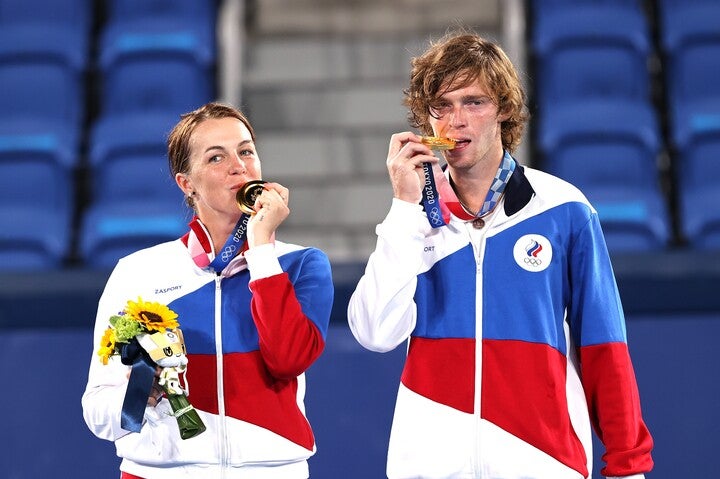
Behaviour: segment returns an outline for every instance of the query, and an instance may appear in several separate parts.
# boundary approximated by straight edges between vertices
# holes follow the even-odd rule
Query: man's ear
[[[506,121],[510,118],[511,114],[509,110],[504,112],[503,111],[499,111],[498,114],[498,121],[501,123]]]

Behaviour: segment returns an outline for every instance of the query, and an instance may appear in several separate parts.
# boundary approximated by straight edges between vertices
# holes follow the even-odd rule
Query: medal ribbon
[[[432,164],[428,162],[424,162],[422,166],[424,175],[424,183],[422,193],[422,204],[430,224],[433,228],[437,228],[446,225],[441,209],[440,197],[437,190],[435,180]]]
[[[210,266],[216,271],[222,271],[237,254],[246,248],[247,226],[250,216],[246,214],[242,214],[235,226],[233,232],[228,238],[221,251],[215,256],[211,262],[210,258],[213,250],[212,241],[209,234],[197,216],[189,223],[190,229],[186,244],[190,254],[195,264],[199,267],[204,269]]]
[[[237,254],[245,243],[247,232],[247,225],[250,218],[250,215],[243,213],[234,227],[233,233],[229,236],[220,252],[217,253],[215,257],[209,265],[217,272],[221,272]]]
[[[510,177],[514,171],[516,163],[510,154],[506,151],[487,195],[486,200],[480,212],[476,215],[466,211],[460,202],[447,176],[438,164],[432,165],[432,175],[435,179],[428,182],[426,173],[425,187],[423,191],[423,204],[425,207],[425,192],[430,184],[434,190],[434,197],[442,214],[443,223],[438,226],[449,223],[451,214],[465,221],[470,221],[492,210],[500,199]],[[426,206],[425,211],[429,211]],[[435,226],[431,220],[431,225]]]
[[[501,198],[508,180],[514,171],[515,167],[515,162],[509,154],[506,151],[502,162],[498,169],[480,211],[475,216],[480,217],[493,210],[500,199]]]

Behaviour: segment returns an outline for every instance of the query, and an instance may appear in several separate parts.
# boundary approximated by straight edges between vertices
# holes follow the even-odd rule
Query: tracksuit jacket
[[[304,372],[323,351],[333,298],[333,288],[329,260],[320,250],[277,242],[252,249],[237,257],[220,273],[195,265],[188,250],[186,237],[137,252],[120,260],[109,278],[99,303],[94,336],[95,351],[110,316],[123,310],[128,299],[161,302],[177,313],[187,350],[188,363],[186,375],[190,401],[207,427],[206,431],[192,439],[182,440],[168,401],[163,399],[157,407],[146,407],[143,427],[139,433],[129,433],[120,428],[121,408],[127,386],[127,368],[114,355],[105,366],[93,352],[87,387],[82,401],[85,421],[96,436],[115,442],[122,470],[147,479],[304,478],[309,477],[307,460],[315,451],[314,436],[305,415],[303,400],[305,389]]]
[[[377,228],[377,245],[349,303],[348,318],[353,335],[366,349],[387,352],[409,339],[408,350],[397,397],[388,453],[387,474],[391,478],[581,479],[592,473],[591,424],[606,447],[604,475],[641,477],[652,468],[652,439],[642,419],[638,392],[626,341],[624,317],[612,268],[596,211],[575,187],[555,177],[517,164],[501,201],[479,230],[452,213],[446,226],[431,228],[421,206],[395,199],[385,220]]]

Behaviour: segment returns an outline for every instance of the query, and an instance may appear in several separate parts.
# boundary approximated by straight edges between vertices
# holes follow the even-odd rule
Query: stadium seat
[[[701,105],[709,98],[720,98],[720,83],[714,80],[720,77],[720,29],[717,22],[720,17],[720,3],[713,1],[685,1],[681,2],[665,0],[660,3],[660,35],[664,56],[665,72],[667,87],[667,94],[671,117],[671,129],[681,125],[678,116],[680,106],[687,108],[686,103]]]
[[[62,268],[71,254],[72,240],[72,225],[75,202],[74,174],[79,159],[83,120],[85,115],[85,75],[87,71],[92,5],[88,0],[71,0],[60,2],[45,0],[0,0],[0,220],[4,226],[0,236],[0,269],[32,271]]]
[[[682,226],[684,236],[690,246],[699,250],[720,250],[720,207],[720,192],[717,187],[704,188],[693,191],[685,191],[681,193]]]
[[[529,0],[527,3],[528,18],[531,24],[536,24],[541,16],[548,14],[553,14],[555,11],[569,8],[571,9],[579,6],[585,4],[592,6],[599,6],[616,5],[622,8],[633,8],[640,11],[643,9],[643,0]]]
[[[62,215],[53,210],[33,205],[8,204],[3,202],[0,206],[0,223],[3,227],[0,231],[0,271],[21,271],[25,272],[53,270],[62,268],[70,250],[71,227],[69,219],[66,215]]]
[[[619,253],[653,251],[660,251],[668,248],[670,236],[670,227],[667,206],[663,197],[656,191],[623,187],[592,187],[584,190],[588,199],[598,212],[599,217],[608,248],[611,253]]]
[[[106,14],[108,23],[130,22],[145,18],[164,17],[171,16],[209,25],[215,24],[218,5],[216,0],[199,1],[195,0],[114,0],[107,3],[107,10]]]
[[[720,96],[720,85],[706,79],[720,76],[720,29],[717,25],[717,20],[720,16],[720,3],[707,1],[669,2],[662,2],[660,35],[663,49],[666,55],[668,80],[670,90],[669,94],[678,101]]]
[[[51,122],[44,123],[38,120],[0,120],[0,193],[3,203],[30,204],[59,213],[71,210],[73,201],[73,174],[78,162],[77,146],[78,142],[77,131],[70,127],[63,129],[61,125]]]
[[[85,94],[84,85],[87,60],[88,40],[81,31],[63,26],[56,26],[48,24],[25,24],[21,25],[0,25],[0,115],[4,118],[14,118],[20,116],[34,117],[68,122],[79,126],[84,116]]]
[[[0,207],[3,219],[2,246],[6,253],[13,251],[18,254],[17,261],[27,261],[34,266],[56,266],[69,254],[70,229],[74,206],[74,174],[78,159],[78,130],[56,122],[16,118],[18,119],[0,119]],[[15,265],[14,261],[6,260],[5,266]],[[35,247],[39,250],[34,253],[28,250]]]
[[[83,212],[80,234],[80,256],[85,265],[95,269],[110,268],[122,257],[136,250],[178,238],[187,232],[192,213],[184,204],[184,196],[169,173],[166,151],[166,137],[180,116],[158,113],[116,115],[100,118],[93,127],[90,142],[90,177],[93,193],[93,200]]]
[[[540,108],[561,102],[590,97],[623,98],[647,101],[650,97],[650,77],[647,61],[652,50],[648,23],[644,14],[637,6],[620,2],[582,2],[550,10],[536,18],[531,41],[532,50],[535,56],[536,74],[535,97]]]
[[[149,200],[181,200],[182,194],[169,172],[166,141],[168,134],[180,116],[149,113],[147,114],[119,115],[100,118],[92,128],[89,153],[90,177],[93,193],[93,201],[101,202],[122,200],[129,198],[145,198]]]
[[[94,0],[0,0],[0,22],[1,28],[11,25],[40,24],[62,26],[75,30],[79,30],[83,35],[89,35],[92,27],[94,10]]]
[[[161,111],[177,114],[189,111],[214,98],[215,92],[213,69],[215,54],[214,30],[210,26],[180,18],[160,16],[133,21],[109,23],[102,31],[99,49],[99,65],[102,77],[101,104],[101,114],[105,116],[138,112]]]
[[[663,193],[660,188],[657,160],[660,149],[660,133],[653,108],[648,103],[594,100],[561,105],[543,112],[542,121],[545,126],[539,139],[539,148],[542,153],[544,169],[572,183],[583,191],[598,210],[603,227],[613,239],[607,241],[611,250],[656,249],[667,246],[670,235],[670,221]]]
[[[717,183],[720,176],[720,97],[706,99],[704,102],[680,104],[677,111],[677,126],[674,131],[673,142],[676,153],[676,168],[678,195],[681,217],[681,227],[684,235],[691,245],[701,248],[720,247],[720,188]]]
[[[95,269],[103,269],[112,268],[120,258],[137,250],[179,238],[190,230],[187,225],[192,216],[188,208],[183,205],[183,199],[181,195],[174,201],[149,201],[142,198],[132,199],[122,202],[111,202],[95,203],[83,214],[80,241],[80,253],[85,266]]]
[[[572,7],[581,4],[617,4],[623,6],[633,6],[637,8],[641,7],[642,0],[530,0],[530,4],[536,9],[548,9]]]
[[[542,112],[540,120],[544,126],[538,138],[538,146],[542,156],[544,169],[583,188],[594,184],[611,185],[621,184],[655,188],[658,172],[656,160],[660,150],[661,140],[657,118],[652,106],[644,102],[586,100],[557,106]]]

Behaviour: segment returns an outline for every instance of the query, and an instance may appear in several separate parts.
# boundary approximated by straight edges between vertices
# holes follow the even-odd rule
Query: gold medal
[[[456,141],[452,139],[443,137],[427,136],[421,137],[421,142],[432,149],[439,150],[446,150],[455,149]]]
[[[256,199],[263,191],[263,186],[266,182],[262,180],[252,180],[243,185],[236,193],[236,199],[239,209],[243,212],[251,215],[255,213],[254,206]]]

